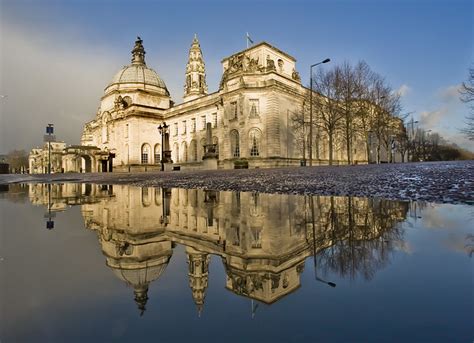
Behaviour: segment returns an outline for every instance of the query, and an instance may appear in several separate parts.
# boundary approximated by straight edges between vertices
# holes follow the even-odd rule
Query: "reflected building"
[[[86,228],[96,231],[108,267],[122,280],[133,288],[138,309],[142,314],[146,307],[148,286],[163,274],[177,245],[185,247],[189,284],[198,313],[203,310],[209,279],[209,266],[211,255],[221,258],[226,274],[225,287],[235,294],[268,304],[274,303],[300,287],[300,278],[307,258],[313,256],[315,267],[323,273],[333,272],[352,277],[359,275],[369,278],[388,262],[389,254],[404,237],[399,224],[405,220],[409,206],[407,202],[389,201],[363,198],[287,195],[210,191],[194,189],[141,188],[119,185],[108,188],[98,185],[91,185],[87,196],[83,195],[86,185],[67,185],[60,191],[65,197],[64,204],[80,204]],[[30,199],[45,204],[44,187],[35,184],[30,190]],[[81,194],[73,201],[74,194]]]

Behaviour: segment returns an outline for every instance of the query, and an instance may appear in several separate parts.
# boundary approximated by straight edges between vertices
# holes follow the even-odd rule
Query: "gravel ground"
[[[324,195],[345,195],[369,197],[378,197],[396,200],[423,200],[433,202],[474,204],[474,161],[457,161],[455,162],[436,162],[347,166],[327,166],[265,169],[201,171],[188,172],[118,173],[66,174],[40,175],[0,175],[0,184],[39,182],[51,182],[55,183],[72,182],[110,184],[128,184],[138,186],[150,186],[240,191],[253,191],[267,193],[303,194]]]

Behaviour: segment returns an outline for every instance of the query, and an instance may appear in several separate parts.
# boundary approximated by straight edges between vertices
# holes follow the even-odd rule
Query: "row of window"
[[[179,127],[179,123],[177,122],[173,124],[173,135],[176,136],[181,132],[182,135],[185,135],[188,131],[188,124],[189,126],[189,131],[192,133],[196,132],[197,129],[196,118],[192,118],[189,120],[183,120],[181,123],[181,130]],[[206,129],[207,119],[206,115],[202,115],[199,119],[200,119],[200,124],[199,128],[200,130],[204,130]],[[212,116],[212,127],[215,128],[217,127],[217,113],[214,113],[210,116]]]
[[[159,164],[161,160],[161,146],[160,144],[156,144],[153,150],[154,154],[153,155],[154,159],[152,161],[151,156],[151,147],[147,144],[143,144],[141,150],[141,164],[151,164],[156,163],[154,164]]]
[[[193,162],[198,161],[198,152],[201,157],[204,153],[204,147],[206,143],[205,138],[200,141],[199,147],[196,140],[192,140],[189,145],[189,155],[188,152],[188,146],[186,142],[181,143],[181,146],[174,142],[172,153],[173,154],[172,158],[176,163],[183,162]],[[141,150],[141,164],[156,164],[160,163],[161,157],[161,148],[160,144],[156,144],[153,151],[153,161],[151,158],[151,147],[147,144],[143,144]],[[260,156],[262,136],[261,130],[254,128],[249,131],[249,155],[252,157]],[[237,158],[241,156],[241,140],[238,130],[232,130],[229,136],[231,148],[231,157]],[[216,151],[219,155],[219,143],[217,137],[213,137],[213,142],[216,146]]]
[[[173,144],[172,157],[173,161],[177,163],[184,162],[195,162],[199,160],[198,155],[201,157],[204,155],[205,151],[206,140],[202,138],[198,146],[197,140],[192,140],[188,146],[186,142],[182,142],[180,147],[177,142]],[[219,154],[219,146],[217,137],[213,137],[213,142],[216,146],[216,153]]]

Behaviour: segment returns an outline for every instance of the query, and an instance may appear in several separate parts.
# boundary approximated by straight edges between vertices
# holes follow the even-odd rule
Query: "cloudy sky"
[[[472,145],[457,133],[468,110],[459,100],[458,89],[474,60],[474,4],[470,0],[423,1],[382,0],[292,1],[166,1],[74,0],[63,1],[43,0],[0,0],[0,154],[15,149],[28,149],[41,144],[46,123],[55,123],[57,137],[71,144],[79,143],[83,125],[94,117],[104,88],[120,68],[130,62],[130,52],[137,34],[144,40],[147,64],[163,78],[175,102],[181,102],[188,50],[194,34],[198,33],[206,64],[209,92],[217,90],[221,74],[220,59],[245,48],[246,31],[256,43],[264,40],[294,56],[304,83],[308,83],[309,65],[327,57],[331,57],[332,63],[366,61],[373,70],[386,77],[393,88],[401,92],[404,112],[411,112],[424,128],[439,132],[448,139],[472,150]]]

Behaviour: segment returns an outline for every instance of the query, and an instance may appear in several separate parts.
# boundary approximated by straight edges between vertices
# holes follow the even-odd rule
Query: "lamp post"
[[[51,202],[52,204],[51,197],[51,183],[48,183],[47,187],[48,195],[48,211],[45,215],[46,221],[46,228],[49,230],[54,229],[54,222],[53,218],[55,217],[55,213],[51,212],[51,206],[52,208]]]
[[[169,125],[167,125],[165,121],[162,126],[161,123],[158,127],[158,130],[161,136],[161,159],[160,164],[161,162],[161,166],[160,170],[163,171],[164,171],[164,158],[163,154],[164,150],[164,137],[167,132]]]
[[[374,114],[376,118],[375,130],[375,134],[377,139],[376,152],[376,164],[380,164],[380,155],[381,141],[383,133],[381,131],[381,127],[384,127],[385,123],[383,118],[379,115],[381,100],[385,99],[387,97],[384,95],[377,97],[375,109],[378,112],[374,113]]]
[[[315,280],[319,282],[321,282],[331,287],[335,288],[336,284],[333,282],[328,281],[323,279],[318,276],[317,271],[317,260],[316,239],[315,218],[314,200],[313,196],[309,196],[311,211],[312,224],[313,246],[314,269],[315,276]],[[305,204],[305,216],[306,214],[306,202]],[[305,198],[305,203],[306,201],[306,196]],[[306,217],[305,219],[305,224],[306,222]]]
[[[411,130],[407,132],[411,133],[409,136],[408,141],[409,139],[409,154],[412,155],[407,158],[413,162],[413,157],[414,153],[415,143],[414,138],[415,140],[414,129],[414,124],[416,124],[420,121],[414,121],[414,119],[412,116],[411,121],[410,120],[407,124],[407,126],[411,126]]]
[[[320,62],[311,65],[310,68],[310,132],[309,157],[309,165],[312,166],[312,153],[313,133],[313,128],[312,130],[313,125],[312,104],[313,83],[313,75],[312,68],[316,66],[321,64],[330,62],[330,58],[326,58],[326,59]]]
[[[48,125],[46,128],[46,134],[44,137],[44,141],[48,142],[48,174],[51,174],[51,141],[54,140],[55,140],[54,131],[54,124],[48,124]]]

